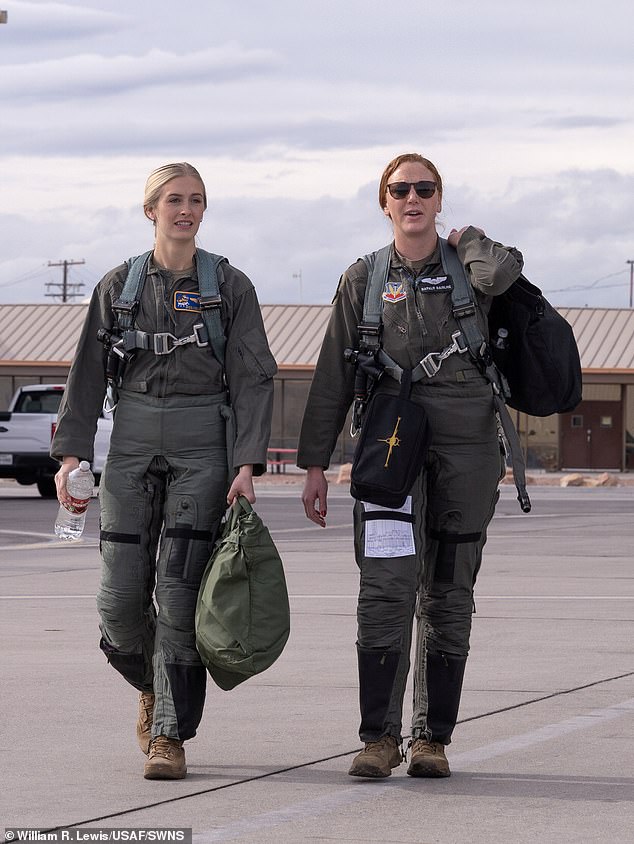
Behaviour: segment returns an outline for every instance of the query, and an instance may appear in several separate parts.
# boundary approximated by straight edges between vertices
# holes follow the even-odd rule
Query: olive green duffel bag
[[[290,633],[290,614],[287,588],[281,559],[268,530],[246,499],[241,495],[235,502],[203,575],[195,612],[196,645],[202,660],[211,676],[220,688],[228,690],[271,666],[282,652]]]

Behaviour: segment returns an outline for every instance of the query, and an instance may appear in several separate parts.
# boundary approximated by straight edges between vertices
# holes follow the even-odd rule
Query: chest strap
[[[178,338],[170,332],[162,332],[153,334],[135,329],[127,330],[122,333],[122,340],[121,347],[125,352],[137,349],[153,351],[157,355],[165,355],[171,353],[177,347],[193,343],[200,347],[205,347],[209,345],[207,329],[203,323],[198,323],[193,326],[193,334],[183,338]]]

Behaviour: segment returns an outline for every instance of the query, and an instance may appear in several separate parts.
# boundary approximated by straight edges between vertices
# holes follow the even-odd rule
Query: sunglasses
[[[406,182],[395,182],[386,186],[392,198],[397,199],[405,199],[409,194],[412,187],[419,198],[430,198],[435,192],[437,187],[434,181],[419,181],[414,183]]]

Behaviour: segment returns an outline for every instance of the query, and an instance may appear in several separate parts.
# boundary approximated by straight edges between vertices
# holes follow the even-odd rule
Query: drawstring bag
[[[351,473],[351,495],[358,500],[393,509],[402,507],[422,467],[428,450],[431,437],[429,424],[424,408],[409,398],[411,387],[411,370],[402,370],[400,395],[393,395],[381,392],[374,393],[364,414],[360,438],[355,452]]]
[[[195,614],[196,645],[202,661],[216,684],[223,690],[228,690],[270,667],[282,652],[290,634],[290,613],[287,589],[282,561],[267,528],[244,496],[239,496],[234,503],[221,535],[215,546],[202,578]]]

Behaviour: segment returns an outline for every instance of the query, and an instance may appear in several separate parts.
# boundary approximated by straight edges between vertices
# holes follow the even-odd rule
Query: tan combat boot
[[[402,762],[402,754],[395,736],[386,735],[377,741],[367,742],[364,748],[354,759],[348,773],[353,776],[372,778],[382,778],[390,776],[392,768],[396,768]]]
[[[137,741],[143,753],[148,756],[151,739],[151,732],[153,720],[153,713],[155,701],[155,695],[150,692],[141,692],[139,698],[139,703],[138,716],[136,728]]]
[[[148,760],[144,767],[144,779],[180,779],[185,777],[187,772],[183,742],[180,740],[164,736],[158,736],[151,741]]]
[[[445,753],[444,745],[438,742],[429,742],[422,737],[411,741],[411,756],[407,774],[414,777],[449,777],[451,772]]]

